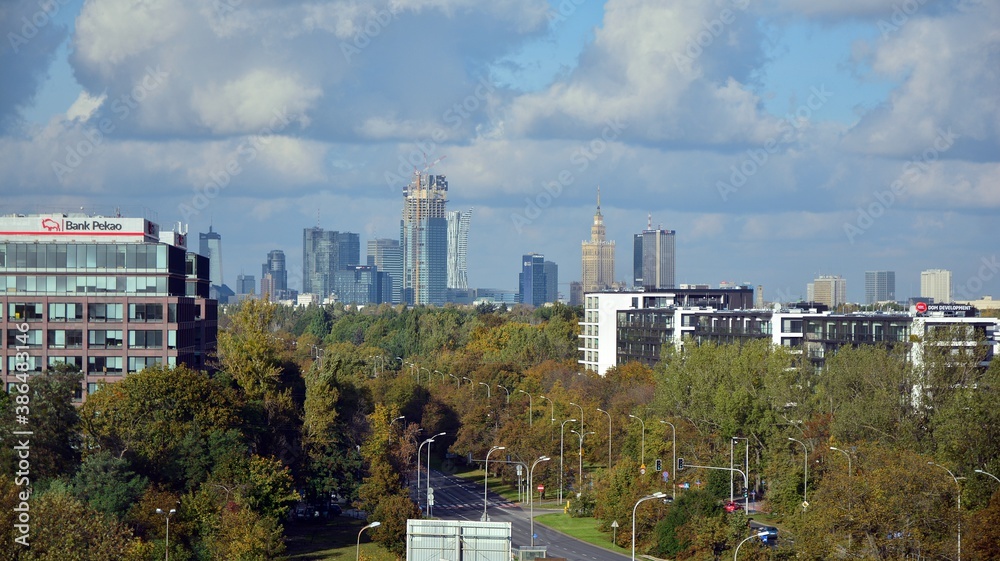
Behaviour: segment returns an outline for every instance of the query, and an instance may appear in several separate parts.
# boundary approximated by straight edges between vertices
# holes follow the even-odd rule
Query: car
[[[737,511],[741,509],[741,507],[738,503],[730,501],[730,502],[725,503],[724,508],[725,512],[729,513]]]
[[[766,544],[770,546],[773,546],[777,544],[778,534],[778,528],[771,526],[762,526],[758,528],[758,533],[762,533],[765,534],[761,536],[761,540]]]
[[[329,511],[331,516],[340,516],[342,513],[342,508],[339,504],[335,503],[332,503]]]

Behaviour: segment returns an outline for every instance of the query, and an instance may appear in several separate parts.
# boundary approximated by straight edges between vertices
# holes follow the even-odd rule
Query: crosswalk
[[[441,504],[434,504],[434,510],[457,510],[473,508],[481,508],[483,505],[481,501],[476,503]],[[510,502],[491,502],[487,505],[492,508],[494,507],[499,508],[516,508],[520,505],[516,503]]]

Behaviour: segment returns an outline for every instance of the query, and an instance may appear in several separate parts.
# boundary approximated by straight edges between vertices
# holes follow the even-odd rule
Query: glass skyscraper
[[[468,235],[471,220],[472,208],[467,211],[451,211],[447,213],[448,223],[448,277],[447,288],[463,290],[468,289],[467,268]]]
[[[334,278],[336,271],[341,271],[360,264],[360,241],[358,233],[328,231],[318,227],[304,229],[303,238],[303,293],[316,294],[321,301],[334,291]]]
[[[403,262],[399,240],[384,238],[378,238],[367,241],[367,264],[376,267],[381,272],[385,272],[389,277],[390,289],[390,296],[387,301],[396,304],[403,303],[402,294]]]
[[[448,268],[448,224],[446,209],[448,184],[445,175],[423,175],[416,173],[411,183],[404,188],[404,205],[401,223],[400,244],[403,251],[403,298],[406,303],[414,305],[444,305],[447,298]]]

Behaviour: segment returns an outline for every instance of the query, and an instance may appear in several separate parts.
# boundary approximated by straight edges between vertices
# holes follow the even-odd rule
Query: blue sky
[[[631,235],[652,222],[678,231],[677,281],[693,283],[746,282],[764,285],[767,300],[804,297],[806,283],[820,273],[847,277],[849,299],[862,300],[865,270],[896,270],[898,297],[916,295],[921,269],[947,268],[964,295],[1000,294],[993,239],[1000,205],[998,42],[999,7],[977,0],[954,0],[908,6],[888,0],[679,0],[668,3],[652,0],[512,0],[490,3],[467,0],[331,0],[307,3],[260,0],[194,4],[173,0],[60,0],[52,18],[35,2],[18,0],[0,5],[0,83],[9,84],[0,95],[0,188],[5,213],[77,209],[153,216],[162,223],[186,222],[194,233],[212,225],[223,235],[225,281],[232,286],[240,270],[256,275],[267,251],[280,247],[287,252],[294,283],[301,262],[301,229],[316,224],[369,237],[396,235],[401,207],[400,162],[427,157],[450,181],[450,209],[473,207],[469,280],[474,285],[515,289],[521,253],[538,252],[559,264],[562,284],[580,278],[580,242],[588,236],[598,184],[609,237],[618,241],[617,276],[629,280]],[[561,177],[565,180],[553,199],[543,187]],[[76,147],[89,151],[78,163],[71,156]]]

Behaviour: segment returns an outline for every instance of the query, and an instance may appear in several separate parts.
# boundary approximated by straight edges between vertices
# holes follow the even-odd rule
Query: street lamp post
[[[175,514],[176,509],[170,509],[166,512],[162,509],[158,508],[155,510],[156,514],[164,515],[166,520],[165,548],[165,560],[169,561],[169,520],[171,515]]]
[[[360,541],[361,535],[364,531],[364,530],[377,527],[381,525],[381,522],[377,521],[374,521],[363,527],[359,532],[357,541],[356,554],[356,561],[360,561]]]
[[[416,493],[418,505],[419,508],[419,491],[421,486],[420,482],[421,476],[421,459],[422,449],[424,445],[434,441],[434,436],[425,440],[418,446],[417,463],[417,480]]]
[[[731,460],[730,469],[734,467],[734,442],[741,439],[747,441],[747,458],[745,470],[748,472],[748,459],[749,441],[747,437],[731,437],[731,445],[730,456]],[[731,471],[730,486],[731,484],[730,495],[730,502],[734,502],[734,472]],[[748,486],[744,491],[748,493],[749,491]],[[750,499],[748,495],[747,500]]]
[[[564,432],[564,427],[567,422],[576,422],[576,419],[567,419],[561,423],[560,434],[560,459],[559,482],[559,501],[562,502],[563,496],[563,476],[564,470],[563,466]]]
[[[497,384],[497,387],[504,390],[506,394],[506,404],[509,404],[510,394],[509,389],[506,387],[502,385]]]
[[[610,413],[598,407],[596,411],[604,413],[608,416],[608,429],[609,427],[608,436],[608,441],[609,457],[608,468],[610,471],[612,464],[612,421]]]
[[[847,458],[848,462],[848,474],[850,478],[852,471],[851,462],[851,458],[850,454],[846,451],[842,449],[836,447],[830,446],[830,450],[840,451],[838,452],[844,453]]]
[[[552,400],[543,395],[539,395],[540,399],[543,399],[549,401],[550,405],[550,424],[554,424],[555,419],[554,416],[554,404]]]
[[[490,385],[484,382],[479,382],[479,385],[482,385],[486,387],[487,391],[487,396],[488,400],[491,399],[491,392]]]
[[[446,377],[445,373],[442,372],[438,370],[433,370],[434,373],[437,373],[441,375],[442,377],[442,381],[445,381]]]
[[[418,372],[418,384],[419,382],[419,373],[421,370],[426,371],[428,372],[427,381],[428,385],[430,382],[431,374],[431,370],[425,367],[420,367],[417,372]]]
[[[808,449],[805,443],[789,436],[787,440],[796,442],[802,445],[804,450],[804,479],[803,502],[803,508],[805,509],[807,505],[808,472]]]
[[[745,542],[756,537],[760,538],[766,536],[768,532],[759,532],[759,533],[751,535],[741,541],[737,546],[734,552],[734,561],[736,561],[739,549]]]
[[[710,466],[696,465],[689,464],[685,467],[729,471],[732,473],[739,473],[744,476],[745,485],[748,489],[748,474],[742,470],[735,468],[731,468]],[[749,515],[749,502],[744,500],[745,508],[745,514]]]
[[[961,487],[957,478],[952,471],[945,467],[932,461],[928,461],[928,465],[933,465],[945,470],[953,479],[958,490],[957,500],[958,516],[957,545],[957,557],[958,561],[961,561]]]
[[[538,463],[551,460],[552,459],[546,456],[541,456],[533,462],[528,475],[529,483],[528,487],[529,499],[529,503],[530,515],[529,513],[530,522],[531,546],[534,547],[533,514],[533,471]]]
[[[660,423],[671,426],[672,430],[672,459],[671,476],[676,480],[677,475],[676,472],[676,430],[674,424],[665,420],[661,420]],[[672,500],[676,500],[676,481],[672,482]]]
[[[431,486],[430,460],[431,452],[431,444],[435,441],[432,439],[439,436],[443,436],[447,433],[443,432],[435,435],[428,443],[427,461],[426,464],[426,482],[428,499],[427,500],[427,507],[428,517],[432,516],[432,512],[433,510],[429,498]]]
[[[490,454],[498,450],[505,450],[505,446],[493,446],[486,455],[484,471],[484,508],[482,521],[488,521],[487,510],[488,482],[488,463]]]
[[[635,504],[632,515],[632,550],[631,557],[632,561],[635,561],[636,537],[636,511],[638,506],[643,502],[648,500],[666,497],[666,494],[662,492],[656,492],[638,500]]]
[[[532,425],[532,417],[533,417],[532,413],[533,411],[532,398],[531,394],[520,389],[519,388],[518,393],[523,393],[528,396],[529,402],[529,408],[528,412],[529,420],[529,427],[533,426]]]
[[[641,460],[640,462],[641,466],[644,466],[644,448],[645,430],[645,426],[644,421],[640,418],[632,414],[628,414],[629,417],[637,420],[641,423],[642,429],[641,427],[642,432],[641,445]]]
[[[577,434],[579,438],[579,448],[578,452],[579,456],[578,477],[578,493],[582,492],[582,449],[583,439],[585,435],[596,434],[592,431],[589,431],[581,433],[571,429],[570,433],[571,432]]]
[[[578,407],[580,410],[580,415],[579,419],[580,425],[580,430],[583,431],[584,429],[584,412],[582,406],[572,402],[570,402],[569,405]]]
[[[1000,483],[1000,478],[994,475],[983,470],[977,469],[974,470],[974,471],[981,474],[986,475],[994,479],[995,480],[999,483]]]
[[[448,375],[456,380],[456,387],[460,387],[461,379],[453,374],[449,373],[448,374]]]

